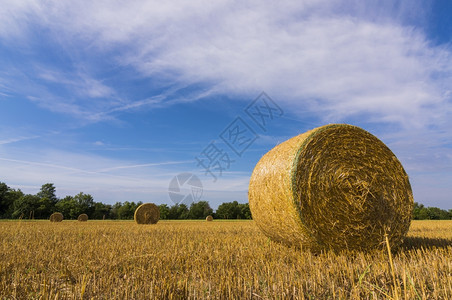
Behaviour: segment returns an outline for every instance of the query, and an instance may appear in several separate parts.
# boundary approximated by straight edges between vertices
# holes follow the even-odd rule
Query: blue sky
[[[357,125],[373,133],[388,145],[402,162],[410,177],[416,201],[432,206],[452,208],[452,22],[450,1],[277,1],[166,1],[0,1],[0,181],[29,193],[36,193],[42,184],[49,182],[56,184],[58,196],[72,195],[81,191],[92,194],[97,202],[136,201],[172,204],[168,194],[168,185],[176,174],[190,172],[200,177],[204,188],[202,199],[210,202],[213,207],[226,201],[246,202],[249,176],[260,157],[278,143],[314,127],[337,122]],[[238,116],[258,136],[239,157],[221,140],[221,134]],[[261,128],[247,115],[244,109],[264,91],[282,111]],[[213,142],[231,160],[216,181],[199,166],[196,160]]]

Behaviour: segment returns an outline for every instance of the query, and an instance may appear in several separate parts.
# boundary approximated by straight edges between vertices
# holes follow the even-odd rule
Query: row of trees
[[[113,205],[95,202],[92,196],[88,194],[80,193],[74,196],[67,196],[61,199],[57,198],[55,186],[51,183],[44,184],[36,195],[28,194],[24,194],[20,189],[16,190],[9,187],[4,183],[0,182],[0,218],[7,219],[15,219],[19,218],[32,219],[47,219],[53,212],[57,211],[62,213],[66,219],[76,219],[80,214],[84,213],[88,215],[90,219],[133,219],[135,209],[143,202],[118,202]],[[184,204],[169,206],[165,204],[159,205],[161,219],[203,219],[210,215],[218,219],[251,219],[251,213],[248,204],[242,204],[235,201],[221,204],[215,212],[212,209],[207,201],[201,201],[188,206]]]
[[[447,220],[452,219],[452,209],[446,210],[441,209],[436,207],[426,207],[422,204],[415,202],[414,204],[413,215],[413,219],[418,220]]]
[[[85,213],[92,219],[133,219],[135,209],[143,202],[118,202],[113,205],[95,202],[92,196],[88,194],[80,193],[74,196],[67,196],[61,199],[57,198],[56,193],[56,189],[52,183],[44,184],[36,195],[28,194],[24,194],[20,189],[16,190],[9,187],[4,183],[0,182],[0,218],[7,219],[15,219],[19,218],[34,219],[47,219],[53,212],[57,211],[62,213],[66,219],[76,219],[80,214]],[[210,215],[217,219],[251,219],[251,214],[248,203],[242,204],[235,201],[221,204],[215,212],[212,209],[207,201],[200,201],[189,206],[182,204],[170,206],[164,204],[159,205],[161,219],[203,219]],[[428,220],[452,219],[452,209],[445,210],[435,207],[424,207],[424,205],[415,202],[413,212],[413,219],[420,220],[430,219]]]

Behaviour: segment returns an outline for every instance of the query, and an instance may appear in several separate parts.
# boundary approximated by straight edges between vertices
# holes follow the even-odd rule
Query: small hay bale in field
[[[158,207],[155,204],[151,203],[147,203],[140,205],[135,211],[134,215],[134,219],[137,224],[156,224],[159,220],[160,216],[160,212]]]
[[[88,221],[88,215],[86,214],[80,214],[77,219],[77,220],[81,222],[85,222]]]
[[[206,217],[206,221],[213,221],[213,217],[210,215]]]
[[[63,215],[61,213],[57,212],[53,213],[50,217],[50,221],[53,222],[62,222],[63,218]]]
[[[326,249],[355,249],[362,250],[380,247],[386,232],[392,247],[400,245],[410,226],[413,197],[408,177],[400,162],[387,146],[377,138],[363,129],[351,125],[341,124],[331,124],[314,129],[283,142],[264,155],[257,164],[251,176],[249,187],[249,203],[253,218],[261,230],[271,239],[290,245],[309,248],[315,251]]]

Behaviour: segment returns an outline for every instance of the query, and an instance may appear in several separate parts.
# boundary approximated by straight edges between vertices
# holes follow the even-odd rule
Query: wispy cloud
[[[131,166],[130,162],[105,158],[99,156],[43,149],[32,154],[29,160],[25,160],[15,157],[12,153],[9,157],[1,156],[0,172],[4,182],[15,183],[19,186],[39,186],[47,182],[54,182],[59,191],[59,196],[69,193],[73,194],[81,191],[93,194],[97,201],[111,202],[137,199],[144,201],[150,195],[158,194],[161,202],[166,200],[166,192],[168,183],[171,178],[167,171],[160,169],[158,164],[148,164],[147,168],[136,166],[133,171],[123,172],[121,167],[127,165]],[[107,166],[119,166],[117,168]],[[25,191],[34,193],[37,191]],[[124,197],[128,195],[129,199]]]
[[[168,186],[172,178],[182,172],[195,172],[192,161],[171,161],[155,163],[137,164],[123,160],[108,159],[100,156],[43,149],[34,153],[30,160],[17,159],[13,157],[0,157],[0,168],[1,180],[6,182],[12,186],[24,189],[24,192],[36,193],[41,185],[47,182],[55,183],[59,197],[80,192],[90,193],[94,196],[96,201],[101,201],[107,203],[113,203],[117,201],[150,201],[149,196],[153,197],[152,202],[171,204],[168,194]],[[238,200],[245,200],[249,175],[242,173],[237,174],[225,174],[220,185],[199,175],[205,186],[205,197],[217,195],[222,197],[208,199],[214,205],[220,204],[220,198],[235,193],[243,196]],[[11,185],[11,181],[16,185]]]
[[[12,67],[8,67],[0,74],[0,78],[10,99],[16,97],[29,100],[39,106],[54,112],[66,114],[82,120],[89,120],[93,118],[97,112],[109,108],[113,105],[117,105],[121,102],[115,94],[114,90],[104,85],[99,81],[86,74],[65,72],[61,72],[41,67],[36,67],[25,64],[22,68]]]
[[[192,164],[194,162],[191,160],[186,160],[184,161],[173,161],[163,162],[153,163],[139,164],[127,165],[112,167],[98,170],[97,172],[100,173],[104,173],[117,170],[125,169],[129,169],[142,168],[149,167],[162,166],[171,165],[188,164],[188,163]]]
[[[422,15],[422,1],[396,6],[390,1],[351,2],[337,1],[306,1],[302,3],[283,2],[278,7],[264,2],[252,1],[253,11],[248,9],[250,3],[206,2],[196,1],[165,4],[148,1],[137,1],[125,6],[118,2],[63,3],[56,1],[34,3],[30,1],[22,5],[8,5],[8,10],[27,17],[28,23],[50,28],[56,33],[97,45],[90,50],[102,52],[108,46],[122,49],[121,55],[115,57],[120,64],[131,65],[146,75],[186,84],[208,82],[213,84],[217,93],[250,93],[264,89],[295,109],[308,109],[329,119],[339,120],[362,113],[371,115],[375,122],[391,122],[419,128],[435,121],[438,116],[444,115],[444,106],[450,106],[450,85],[452,78],[452,61],[450,49],[430,45],[423,32],[411,24]],[[108,95],[112,91],[95,79],[82,79],[83,90],[92,97]],[[111,111],[127,110],[150,102],[146,100],[139,100],[122,106],[106,108]],[[15,24],[9,36],[26,25]],[[49,74],[45,74],[43,78],[60,80]],[[14,22],[10,17],[3,21],[8,24]]]
[[[0,157],[0,160],[4,162],[8,162],[23,165],[37,166],[50,168],[53,169],[59,169],[76,172],[78,173],[95,174],[96,172],[82,170],[82,169],[55,164],[32,161],[21,160],[15,159],[4,158]]]
[[[83,64],[83,58],[92,54],[113,62],[120,71],[131,68],[158,87],[156,94],[137,99],[125,96],[100,76],[76,67],[71,71],[62,72],[48,67],[36,68],[31,78],[11,72],[26,87],[10,86],[4,74],[0,76],[0,84],[8,88],[7,95],[22,90],[29,99],[50,110],[72,115],[77,118],[94,122],[110,120],[122,113],[146,108],[165,107],[184,102],[188,102],[219,94],[254,96],[263,89],[278,101],[294,117],[311,114],[324,122],[350,122],[357,123],[383,138],[406,164],[411,175],[441,163],[446,169],[452,166],[452,159],[449,155],[452,123],[452,46],[432,44],[423,28],[429,4],[424,1],[395,2],[390,0],[353,1],[337,0],[280,1],[276,4],[263,1],[173,1],[163,3],[159,1],[79,1],[25,1],[4,1],[0,15],[0,39],[19,43],[33,36],[34,28],[43,29],[71,54],[76,50],[84,55],[74,55],[74,65]],[[76,95],[72,97],[60,97],[47,88],[48,84],[59,84]],[[182,93],[183,88],[203,83],[206,89],[196,89],[187,96]]]
[[[78,72],[75,74],[67,74],[53,70],[45,69],[41,68],[38,72],[37,77],[51,83],[54,83],[68,87],[68,89],[75,91],[81,96],[84,96],[92,98],[101,98],[110,97],[114,96],[115,92],[112,88],[107,86],[100,81],[93,78],[85,74]]]
[[[0,145],[4,145],[19,142],[34,139],[41,137],[39,136],[29,136],[27,137],[18,137],[12,138],[1,140],[0,141]]]

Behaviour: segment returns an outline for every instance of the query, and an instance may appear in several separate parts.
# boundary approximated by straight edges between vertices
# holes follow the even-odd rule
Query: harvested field
[[[132,221],[93,221],[83,224],[76,221],[66,221],[57,226],[47,221],[0,221],[0,298],[14,299],[41,298],[113,299],[212,298],[259,299],[263,298],[336,299],[452,299],[452,221],[413,221],[407,237],[398,252],[392,254],[394,273],[391,268],[388,252],[384,250],[374,250],[367,252],[348,251],[337,253],[327,252],[316,255],[308,251],[274,242],[261,233],[253,221],[215,221],[206,226],[206,221],[161,221],[154,226],[141,226]]]

